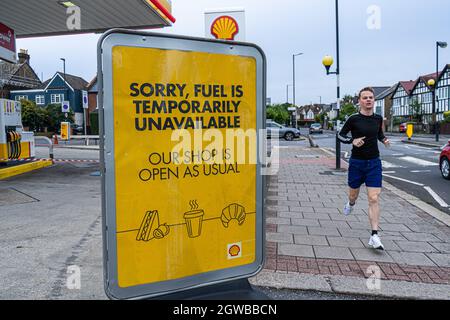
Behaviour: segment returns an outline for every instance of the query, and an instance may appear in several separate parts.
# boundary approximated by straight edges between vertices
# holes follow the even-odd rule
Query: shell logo
[[[239,32],[239,28],[238,24],[235,19],[229,16],[221,16],[214,20],[214,21],[211,26],[211,34],[215,36],[217,38],[215,39],[230,40],[234,40],[235,35]]]
[[[228,259],[232,259],[239,258],[242,256],[242,243],[240,242],[238,243],[229,244],[227,247],[227,251]]]

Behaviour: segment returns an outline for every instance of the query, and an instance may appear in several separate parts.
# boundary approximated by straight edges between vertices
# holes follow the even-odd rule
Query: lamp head
[[[333,65],[334,61],[332,57],[328,55],[323,58],[322,63],[325,67],[327,72],[328,75],[329,73],[330,67]]]
[[[437,42],[437,45],[441,48],[446,48],[448,44],[446,43],[448,42]]]
[[[334,61],[332,57],[328,55],[324,57],[322,62],[323,64],[326,68],[330,68],[333,65]]]

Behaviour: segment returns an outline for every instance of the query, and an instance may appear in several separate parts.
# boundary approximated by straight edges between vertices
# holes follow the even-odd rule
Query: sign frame
[[[66,100],[68,101],[62,101],[61,104],[61,111],[62,113],[66,113],[70,112],[70,101]],[[64,108],[65,105],[67,105],[67,109]]]
[[[82,97],[83,109],[89,109],[89,104],[88,91],[86,90],[82,90]]]
[[[62,140],[65,141],[69,141],[70,139],[70,135],[71,127],[70,122],[61,122],[60,127],[61,128],[60,131],[61,131],[60,135]]]
[[[100,153],[100,167],[102,175],[102,224],[104,268],[104,286],[106,295],[112,299],[139,299],[155,297],[226,282],[251,277],[257,274],[262,270],[265,260],[265,219],[264,204],[266,179],[261,173],[263,168],[260,160],[256,165],[256,183],[255,187],[256,201],[255,244],[255,259],[253,263],[220,270],[215,270],[182,278],[122,288],[118,284],[118,279],[116,211],[114,141],[114,115],[113,72],[112,51],[115,46],[123,46],[144,48],[225,54],[237,56],[252,57],[256,62],[256,121],[257,131],[265,129],[266,73],[266,58],[262,49],[253,44],[182,36],[161,34],[120,29],[112,29],[104,34],[98,41],[97,55],[98,61],[99,107]],[[257,149],[258,155],[262,149],[258,137]]]

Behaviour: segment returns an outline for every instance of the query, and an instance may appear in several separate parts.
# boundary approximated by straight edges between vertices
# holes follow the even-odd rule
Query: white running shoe
[[[347,203],[344,207],[343,212],[345,216],[346,214],[346,216],[350,214],[351,214],[352,210],[353,212],[353,207],[355,206],[351,206],[349,201],[348,203],[347,201]]]
[[[384,247],[378,235],[376,234],[372,236],[371,237],[368,244],[370,246],[375,249],[384,250]]]

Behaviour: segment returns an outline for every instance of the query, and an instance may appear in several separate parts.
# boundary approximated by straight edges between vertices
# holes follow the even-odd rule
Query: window
[[[52,94],[51,97],[51,104],[63,103],[62,102],[64,98],[64,95],[62,94]]]
[[[26,100],[28,100],[28,96],[26,95],[20,95],[15,97],[15,101]]]
[[[37,95],[35,99],[36,105],[44,105],[45,103],[45,96],[43,95]]]

